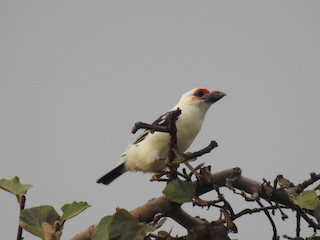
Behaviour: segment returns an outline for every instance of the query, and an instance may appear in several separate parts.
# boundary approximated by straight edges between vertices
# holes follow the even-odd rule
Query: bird
[[[97,183],[101,183],[107,185],[127,171],[158,172],[164,169],[166,165],[166,159],[168,159],[169,144],[170,138],[169,133],[155,131],[153,133],[149,130],[144,130],[130,146],[126,150],[121,157],[120,164],[112,170],[97,180]],[[223,98],[226,94],[220,91],[212,91],[206,88],[200,87],[191,90],[182,95],[178,103],[171,110],[160,116],[157,120],[153,122],[153,125],[163,126],[168,123],[168,116],[170,111],[180,109],[181,113],[176,121],[177,137],[177,147],[180,153],[184,153],[192,143],[198,134],[200,130],[207,111],[212,104]]]

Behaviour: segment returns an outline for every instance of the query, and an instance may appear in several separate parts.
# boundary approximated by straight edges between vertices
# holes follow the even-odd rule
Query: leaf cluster
[[[18,240],[22,239],[22,229],[24,229],[30,233],[42,239],[47,240],[59,240],[61,236],[63,227],[65,222],[70,219],[76,216],[90,206],[87,202],[77,202],[75,201],[69,204],[63,205],[61,209],[63,213],[61,217],[53,207],[48,205],[44,205],[26,209],[24,209],[25,201],[26,198],[25,195],[32,186],[31,184],[21,184],[18,177],[15,177],[11,179],[0,179],[0,188],[16,196],[17,197],[20,208],[19,226],[17,238]]]
[[[107,216],[101,219],[97,227],[93,233],[92,238],[94,240],[115,240],[113,239],[122,240],[142,240],[152,232],[162,226],[165,221],[165,217],[157,223],[153,224],[149,224],[137,221],[127,210],[123,209],[117,209],[116,213],[111,216]]]

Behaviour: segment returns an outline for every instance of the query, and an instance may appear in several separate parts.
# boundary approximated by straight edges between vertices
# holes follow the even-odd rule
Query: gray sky
[[[272,181],[280,172],[297,184],[308,177],[311,171],[319,172],[320,98],[320,54],[319,1],[92,1],[1,1],[0,6],[0,159],[1,163],[0,178],[19,176],[22,182],[35,185],[27,194],[27,207],[48,204],[54,206],[60,214],[61,205],[75,201],[88,201],[92,206],[82,214],[66,223],[63,238],[67,239],[103,217],[114,212],[117,206],[130,210],[161,194],[164,183],[149,183],[150,174],[127,173],[109,186],[97,185],[95,180],[116,165],[123,151],[135,137],[129,132],[136,121],[152,122],[160,114],[174,106],[184,92],[196,87],[205,87],[226,92],[228,96],[217,103],[209,110],[201,132],[189,150],[197,150],[207,145],[210,140],[217,140],[219,147],[199,161],[212,165],[214,171],[237,166],[241,167],[244,175],[260,181],[263,177]],[[1,239],[15,239],[19,209],[15,198],[4,191],[0,191],[0,203]],[[270,239],[272,234],[271,226],[263,215],[245,216],[236,222],[240,233],[230,237],[241,239]],[[191,213],[215,220],[219,212],[214,209],[207,211],[185,206]],[[237,211],[249,206],[241,198],[223,190]],[[293,235],[295,231],[294,221],[279,222],[279,232]],[[179,234],[186,233],[169,220],[165,228]],[[25,239],[35,239],[31,235],[24,233]],[[213,198],[215,194],[208,194],[207,198]]]

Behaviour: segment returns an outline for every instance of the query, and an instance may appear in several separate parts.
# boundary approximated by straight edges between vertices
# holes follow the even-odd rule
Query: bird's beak
[[[211,103],[211,104],[216,102],[225,96],[226,96],[226,94],[222,92],[218,91],[213,91],[203,96],[204,101],[207,103]]]

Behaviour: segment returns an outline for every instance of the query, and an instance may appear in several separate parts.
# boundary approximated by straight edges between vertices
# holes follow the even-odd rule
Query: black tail
[[[97,183],[102,183],[106,185],[109,184],[114,180],[125,172],[125,170],[124,163],[121,164],[111,171],[103,176],[99,179],[98,178]]]

